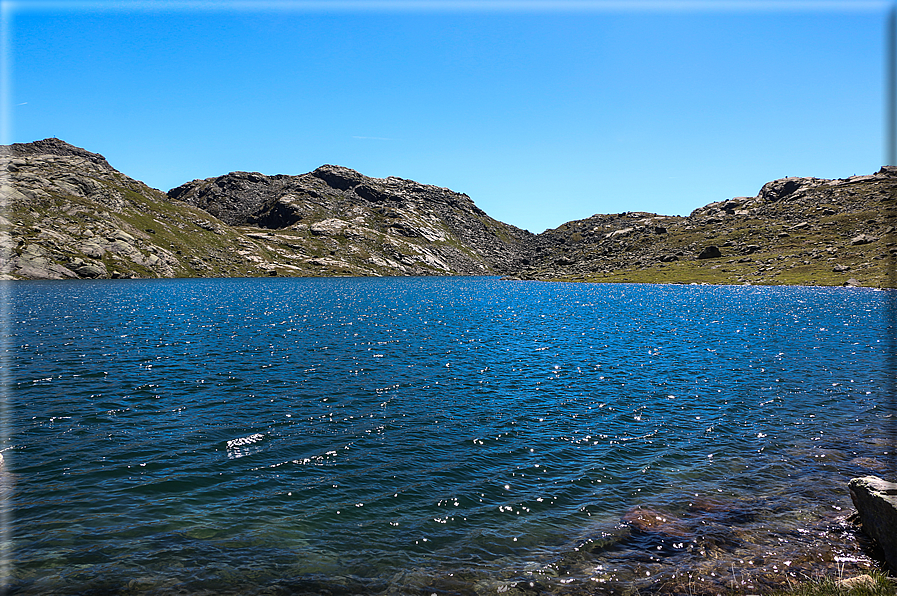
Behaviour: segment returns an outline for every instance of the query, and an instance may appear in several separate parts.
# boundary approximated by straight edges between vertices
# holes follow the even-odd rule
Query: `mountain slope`
[[[678,283],[852,285],[895,287],[894,217],[897,213],[897,167],[889,166],[872,175],[836,180],[789,178],[766,183],[756,197],[740,197],[702,206],[686,217],[637,212],[596,215],[535,235],[487,216],[466,194],[398,178],[373,179],[342,166],[326,165],[304,175],[267,175],[237,171],[218,177],[192,181],[164,193],[114,170],[102,156],[51,138],[29,143],[2,147],[4,208],[0,223],[0,277],[8,279],[257,276],[483,275],[502,274],[511,278],[572,281]]]
[[[308,174],[267,176],[257,173],[235,172],[220,177],[193,181],[170,191],[169,197],[204,209],[232,226],[253,226],[278,231],[275,235],[295,253],[347,271],[405,275],[450,274],[491,274],[511,271],[524,256],[530,233],[490,218],[466,195],[442,188],[393,177],[382,179],[370,178],[345,167],[325,165]]]
[[[374,180],[342,167],[326,166],[303,176],[267,176],[237,172],[213,179],[192,181],[166,195],[113,169],[103,157],[54,139],[3,147],[5,208],[0,223],[6,231],[0,244],[0,273],[9,278],[199,277],[281,275],[308,276],[359,275],[424,275],[493,274],[508,271],[523,250],[529,233],[489,218],[465,195],[396,178]]]
[[[580,281],[675,283],[854,285],[895,287],[894,271],[895,245],[895,216],[897,212],[897,167],[887,166],[872,175],[833,180],[813,178],[786,178],[766,183],[756,197],[739,197],[707,205],[684,217],[637,212],[596,216],[568,223],[538,235],[533,244],[531,265],[517,272],[520,278]]]

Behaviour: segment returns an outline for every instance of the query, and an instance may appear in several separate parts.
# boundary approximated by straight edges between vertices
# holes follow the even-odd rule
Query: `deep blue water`
[[[10,540],[5,575],[14,594],[78,593],[470,594],[655,590],[684,583],[708,589],[736,581],[748,587],[824,568],[873,565],[842,518],[852,510],[845,484],[853,475],[895,475],[892,446],[895,430],[893,292],[843,288],[611,285],[505,282],[492,278],[262,279],[7,283],[2,286],[9,308],[3,367],[6,395],[2,487],[7,495]]]

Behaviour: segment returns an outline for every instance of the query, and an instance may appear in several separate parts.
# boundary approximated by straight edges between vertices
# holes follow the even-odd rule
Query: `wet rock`
[[[885,463],[875,458],[865,457],[859,457],[851,460],[850,464],[871,470],[882,471],[886,471],[887,467]]]
[[[696,497],[689,505],[688,510],[705,518],[728,524],[744,524],[755,520],[755,514],[744,502],[722,500],[704,497]]]
[[[843,285],[849,287],[858,287],[862,286],[861,282],[860,282],[854,278],[850,278],[846,281],[845,281]]]
[[[621,521],[629,526],[634,532],[663,534],[669,536],[687,536],[688,530],[682,522],[670,514],[654,509],[642,506],[637,506],[627,511],[623,516]]]
[[[897,483],[886,481],[874,475],[852,479],[848,485],[851,498],[861,518],[863,531],[877,542],[884,552],[885,560],[892,570],[897,570]]]

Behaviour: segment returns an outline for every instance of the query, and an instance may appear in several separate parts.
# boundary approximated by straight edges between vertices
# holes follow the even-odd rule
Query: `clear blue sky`
[[[843,177],[877,171],[885,161],[885,20],[890,2],[487,2],[5,2],[7,69],[4,99],[9,123],[2,142],[26,142],[53,136],[104,155],[115,168],[160,190],[237,170],[300,175],[326,163],[343,165],[374,177],[399,176],[464,192],[493,217],[536,232],[597,213],[632,211],[685,214],[711,201],[756,194],[763,182],[786,176]]]

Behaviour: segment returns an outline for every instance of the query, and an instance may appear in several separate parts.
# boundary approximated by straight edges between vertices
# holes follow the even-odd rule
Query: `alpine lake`
[[[3,377],[5,400],[1,482],[6,528],[3,574],[11,594],[407,594],[414,595],[703,593],[756,594],[819,574],[858,573],[876,567],[863,537],[847,519],[853,510],[846,486],[852,476],[895,476],[895,292],[861,288],[586,284],[504,281],[489,277],[417,278],[210,279],[4,282]]]

